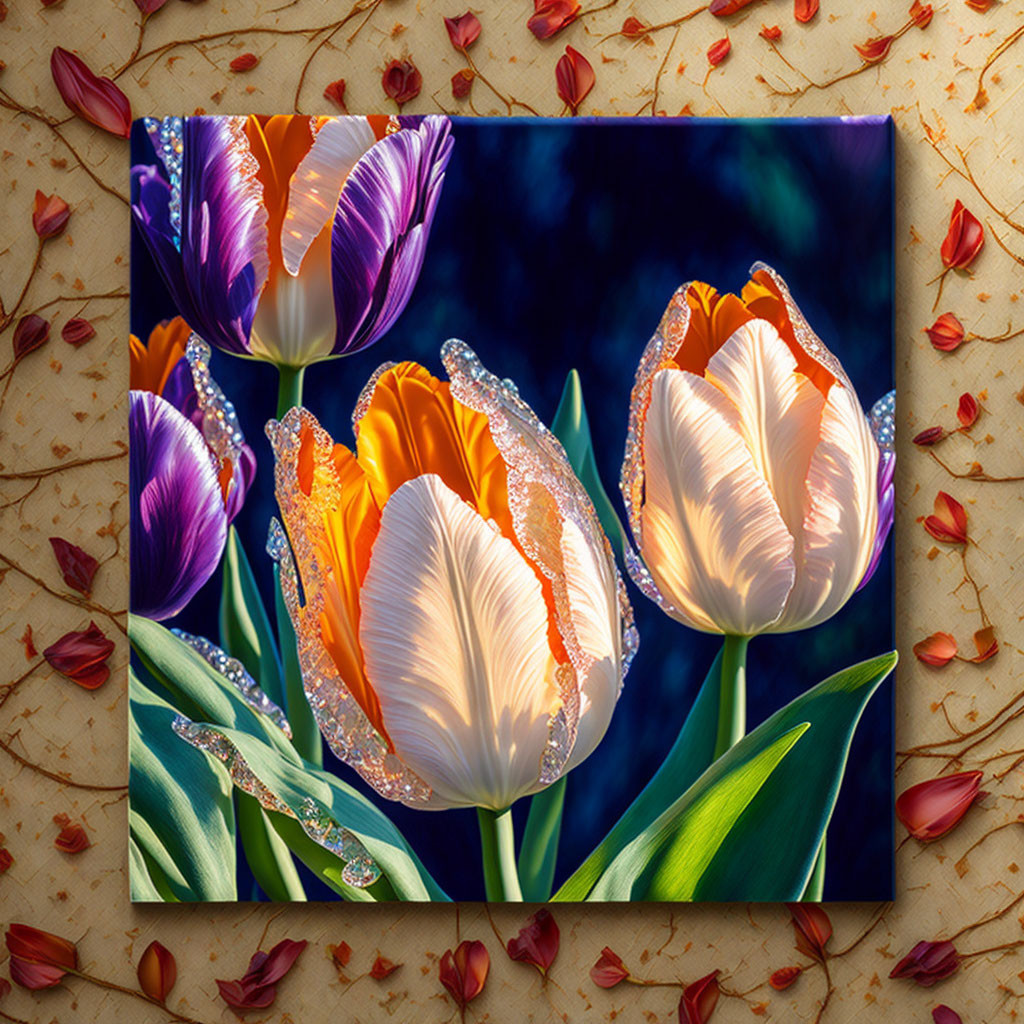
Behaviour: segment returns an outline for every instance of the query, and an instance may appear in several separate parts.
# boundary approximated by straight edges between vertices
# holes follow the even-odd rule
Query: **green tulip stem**
[[[515,848],[512,814],[510,807],[498,812],[478,807],[477,811],[481,840],[486,899],[491,902],[519,902],[523,899],[516,867]]]
[[[747,636],[726,635],[723,643],[718,721],[714,756],[715,761],[739,741],[746,733],[746,654],[749,640]]]
[[[305,367],[278,366],[279,378],[277,412],[277,419],[282,419],[289,409],[302,404],[302,396]]]

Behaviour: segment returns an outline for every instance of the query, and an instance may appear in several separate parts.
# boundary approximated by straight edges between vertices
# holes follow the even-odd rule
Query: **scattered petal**
[[[951,313],[947,312],[939,316],[931,327],[924,329],[931,343],[936,350],[947,352],[953,351],[963,343],[965,336],[965,330],[960,321]]]
[[[958,199],[954,206],[946,236],[941,245],[940,254],[944,265],[948,268],[964,269],[970,265],[984,246],[984,229],[980,222]]]
[[[451,83],[453,98],[458,99],[462,99],[469,95],[475,76],[474,71],[470,68],[463,68],[455,73],[452,77]]]
[[[560,944],[560,932],[552,914],[546,909],[542,908],[533,914],[515,938],[510,939],[507,944],[507,953],[512,960],[530,964],[537,968],[542,975],[546,975],[558,953]]]
[[[948,941],[920,941],[890,972],[889,978],[909,978],[922,987],[928,987],[956,972],[960,965],[960,958],[952,942]]]
[[[4,873],[11,867],[14,862],[14,859],[12,855],[6,847],[0,846],[0,874]]]
[[[707,59],[712,67],[719,65],[729,54],[731,50],[731,40],[726,36],[712,44],[707,51]]]
[[[580,3],[576,0],[535,0],[535,13],[527,20],[527,26],[538,40],[544,40],[553,36],[575,20],[580,10]]]
[[[216,980],[222,999],[234,1010],[264,1009],[272,1005],[276,997],[276,984],[286,975],[306,946],[308,942],[284,939],[272,948],[269,953],[258,950],[252,957],[245,973],[241,979],[230,981]]]
[[[569,107],[574,115],[578,112],[579,106],[592,89],[595,82],[595,74],[592,66],[588,60],[571,46],[567,46],[565,52],[556,64],[556,79],[558,95]]]
[[[445,17],[444,22],[453,46],[457,50],[465,52],[478,38],[481,30],[481,24],[476,15],[468,11],[464,15],[453,18]]]
[[[439,980],[452,997],[460,1011],[464,1011],[467,1005],[483,990],[488,974],[490,962],[489,955],[483,943],[479,941],[463,940],[454,951],[446,950],[439,963]]]
[[[808,23],[817,15],[819,8],[819,0],[795,0],[794,9],[794,16],[797,21],[803,23]]]
[[[136,6],[142,14],[149,15],[160,9],[168,0],[134,0]]]
[[[985,13],[994,7],[997,1],[998,0],[965,0],[966,5],[971,9],[981,13]]]
[[[590,977],[595,984],[602,988],[612,988],[630,977],[630,973],[619,956],[607,946],[602,950],[598,959],[590,971]]]
[[[913,444],[923,447],[933,446],[945,439],[948,435],[946,429],[940,426],[932,426],[918,433],[912,440]]]
[[[15,360],[18,361],[31,352],[41,347],[48,340],[50,331],[50,323],[36,314],[27,314],[19,319],[13,335],[13,351]]]
[[[777,970],[770,976],[769,983],[772,988],[777,991],[782,991],[790,987],[799,977],[803,971],[802,967],[793,965],[785,967]]]
[[[406,103],[418,96],[422,86],[422,75],[410,59],[396,60],[391,61],[386,67],[383,73],[382,82],[383,89],[386,95],[397,103],[400,108]]]
[[[938,1004],[932,1011],[932,1015],[934,1024],[963,1024],[961,1017],[947,1005],[943,1004]]]
[[[52,987],[60,983],[68,969],[77,969],[77,951],[74,943],[55,935],[27,925],[12,923],[5,932],[5,941],[10,954],[9,969],[13,981],[20,986],[34,990]]]
[[[54,847],[61,852],[72,855],[80,853],[92,846],[90,840],[83,826],[78,823],[66,823],[66,818],[58,816],[61,820],[57,823],[63,823],[63,827],[54,841]]]
[[[114,645],[93,621],[86,631],[75,631],[67,633],[52,645],[44,650],[43,655],[52,668],[86,689],[96,689],[110,677],[106,660],[114,650]]]
[[[820,905],[802,902],[785,904],[791,913],[796,939],[796,947],[800,952],[817,961],[823,963],[825,959],[825,948],[832,934],[832,926],[828,915]]]
[[[352,950],[347,942],[343,941],[335,945],[328,945],[327,949],[335,965],[340,968],[347,966],[351,958]]]
[[[940,668],[946,665],[956,656],[958,649],[955,639],[951,634],[939,631],[916,643],[913,648],[914,655],[923,663],[931,666]]]
[[[876,63],[882,61],[888,54],[895,39],[895,35],[888,35],[871,38],[863,44],[854,44],[854,48],[866,63]]]
[[[153,941],[146,948],[140,960],[137,973],[140,987],[147,996],[161,1003],[165,1002],[176,981],[177,976],[176,959],[159,941]]]
[[[70,216],[70,209],[67,203],[55,194],[48,196],[38,189],[35,194],[34,208],[32,217],[33,227],[39,239],[47,239],[60,235],[65,228]]]
[[[973,638],[978,653],[976,657],[970,659],[973,663],[980,664],[990,659],[998,653],[999,647],[993,626],[989,625],[982,628],[975,632]]]
[[[911,836],[923,842],[930,842],[948,833],[964,816],[973,804],[988,794],[979,789],[983,773],[979,770],[938,777],[917,784],[904,791],[896,800],[895,809],[896,817],[907,829]]]
[[[960,396],[958,407],[957,417],[961,425],[964,429],[969,429],[976,422],[980,412],[980,407],[976,398],[971,393],[965,393]]]
[[[131,106],[126,96],[111,79],[95,75],[78,56],[60,47],[56,47],[51,53],[51,73],[56,86],[66,106],[75,114],[87,121],[113,134],[128,139],[130,132],[132,117]]]
[[[763,25],[759,35],[766,40],[770,42],[776,42],[782,37],[782,30],[778,24],[771,26]]]
[[[390,960],[378,954],[372,966],[369,973],[372,978],[379,981],[385,979],[397,970],[401,965]]]
[[[923,4],[918,0],[914,0],[910,10],[910,17],[916,27],[923,29],[931,22],[934,12],[931,4]]]
[[[620,34],[625,37],[632,39],[638,39],[647,35],[650,26],[633,16],[625,18]]]
[[[720,971],[716,969],[707,975],[689,985],[683,990],[678,1011],[680,1022],[687,1024],[706,1024],[718,1002],[720,992],[717,980]]]
[[[71,318],[64,326],[61,331],[62,340],[75,347],[83,345],[95,335],[95,328],[88,320],[81,318]]]
[[[750,4],[754,0],[711,0],[709,7],[709,12],[716,16],[723,17],[731,15],[737,12]]]
[[[253,69],[259,64],[260,58],[250,51],[233,58],[229,65],[231,71],[238,73],[249,71]]]
[[[93,579],[100,563],[81,548],[59,537],[51,537],[49,539],[65,582],[68,586],[88,596],[91,591]]]
[[[955,544],[965,544],[967,540],[967,515],[962,505],[945,491],[939,491],[934,502],[934,514],[925,518],[923,524],[928,533],[937,540]]]
[[[344,113],[348,112],[345,103],[345,95],[346,83],[345,79],[341,78],[329,83],[324,90],[323,95],[325,99],[339,107]]]

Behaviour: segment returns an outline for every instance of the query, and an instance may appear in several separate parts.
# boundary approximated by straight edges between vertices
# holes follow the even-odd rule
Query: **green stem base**
[[[498,812],[478,807],[478,822],[481,836],[482,856],[486,897],[489,902],[521,902],[523,898],[516,866],[512,813],[510,807]]]
[[[297,367],[278,366],[279,376],[277,415],[279,420],[287,413],[290,408],[301,405],[305,367]]]
[[[715,761],[746,735],[746,654],[750,637],[744,636],[726,635],[723,643],[718,724],[714,754]]]

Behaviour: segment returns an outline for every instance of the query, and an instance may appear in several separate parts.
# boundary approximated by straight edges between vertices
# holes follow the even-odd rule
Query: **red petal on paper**
[[[648,32],[650,26],[646,24],[636,17],[630,16],[624,20],[620,34],[627,38],[635,39],[644,37]]]
[[[910,17],[916,27],[923,29],[931,22],[934,12],[931,4],[923,4],[918,0],[914,0],[910,10]]]
[[[719,65],[729,54],[731,50],[731,40],[726,36],[712,44],[707,51],[707,59],[712,67]]]
[[[590,971],[590,977],[595,984],[602,988],[612,988],[630,977],[630,973],[619,956],[607,946],[602,949],[598,959]]]
[[[962,505],[945,491],[939,491],[934,502],[934,514],[925,518],[923,524],[928,533],[936,539],[948,543],[965,544],[967,540],[967,515]]]
[[[11,956],[9,963],[9,971],[13,982],[29,990],[40,990],[56,986],[62,981],[66,974],[64,969],[57,966],[32,962],[16,956]]]
[[[767,26],[763,24],[759,35],[766,40],[772,42],[778,41],[782,35],[782,31],[779,25]]]
[[[894,34],[870,39],[865,44],[854,44],[854,48],[866,63],[874,63],[882,61],[887,55],[895,38]]]
[[[246,52],[233,59],[229,65],[231,71],[236,73],[250,71],[259,64],[260,58],[252,52]]]
[[[580,3],[576,0],[535,0],[535,13],[527,20],[527,26],[537,39],[544,40],[552,37],[575,20],[580,10]]]
[[[510,939],[507,944],[507,953],[512,960],[531,964],[545,976],[558,954],[560,943],[560,932],[553,916],[547,909],[542,908],[533,915],[515,938]]]
[[[786,903],[787,907],[790,911],[796,937],[796,949],[819,962],[825,962],[825,947],[832,934],[832,926],[828,915],[820,905],[809,903]]]
[[[161,1003],[165,1002],[176,981],[177,976],[176,959],[159,941],[153,941],[147,947],[140,960],[137,973],[140,987],[145,994]]]
[[[375,960],[369,972],[370,976],[376,980],[382,980],[386,978],[396,971],[402,965],[382,956],[378,955]]]
[[[973,663],[980,664],[990,659],[998,653],[999,646],[995,636],[994,626],[986,626],[975,632],[973,639],[978,653],[976,657],[970,659]]]
[[[5,942],[10,955],[37,964],[44,964],[72,969],[77,968],[77,952],[75,944],[61,937],[27,925],[12,923],[5,932]]]
[[[386,95],[397,103],[400,108],[406,103],[418,96],[422,86],[422,75],[410,59],[403,60],[392,60],[385,68],[382,78],[382,86]]]
[[[464,940],[453,950],[446,950],[439,964],[439,980],[455,1001],[461,1012],[482,991],[485,985],[490,965],[489,955],[483,943],[479,941]]]
[[[797,21],[803,23],[808,23],[817,15],[819,8],[819,0],[795,0],[794,9],[794,16]]]
[[[799,966],[787,966],[776,971],[770,976],[769,983],[772,988],[777,991],[783,991],[792,985],[803,972],[803,968]]]
[[[902,793],[896,800],[895,809],[896,816],[912,836],[924,842],[932,841],[948,833],[964,816],[972,804],[988,794],[980,791],[980,784],[983,774],[979,769],[936,778],[914,785]]]
[[[335,945],[328,945],[327,949],[330,954],[333,961],[338,967],[346,967],[350,960],[352,952],[351,948],[347,942],[343,941]]]
[[[913,646],[913,652],[918,659],[925,664],[935,667],[944,667],[956,656],[958,648],[955,638],[951,634],[939,631],[920,641]]]
[[[965,331],[960,321],[951,313],[947,312],[939,316],[931,327],[924,329],[931,343],[938,351],[949,352],[954,351],[964,341]]]
[[[941,259],[947,268],[963,269],[970,265],[984,246],[984,229],[980,221],[957,200],[951,215],[949,227],[940,249]]]
[[[556,80],[558,95],[570,108],[575,115],[578,111],[578,107],[593,88],[596,78],[593,68],[589,61],[571,46],[567,46],[565,52],[556,64]]]
[[[60,851],[71,855],[78,854],[89,848],[91,844],[87,833],[82,825],[77,823],[72,823],[64,826],[54,841],[54,847]]]
[[[721,17],[729,16],[744,8],[755,0],[712,0],[708,9],[711,14]]]
[[[12,345],[14,357],[16,361],[45,344],[49,337],[50,329],[50,323],[43,318],[35,314],[28,314],[20,318],[14,332]]]
[[[149,15],[160,9],[168,0],[134,0],[136,7],[145,15]]]
[[[87,630],[69,632],[43,651],[43,656],[53,668],[85,689],[96,689],[110,677],[106,660],[114,650],[114,643],[92,622]]]
[[[5,873],[10,868],[14,861],[12,854],[4,847],[0,847],[0,874]]]
[[[78,56],[60,47],[56,47],[51,53],[51,73],[56,86],[67,107],[75,114],[108,132],[127,139],[130,133],[132,118],[131,106],[126,96],[111,79],[95,75]]]
[[[458,50],[464,51],[476,41],[481,31],[481,24],[476,15],[468,11],[464,15],[453,18],[445,17],[444,22],[453,46]]]
[[[452,77],[451,83],[453,98],[458,99],[462,99],[470,94],[475,75],[474,71],[468,67],[456,72]]]
[[[32,218],[33,228],[40,239],[47,239],[57,236],[64,230],[70,216],[70,209],[67,203],[55,194],[48,196],[37,189],[35,196],[34,208]]]
[[[930,987],[938,981],[950,976],[958,970],[961,962],[960,956],[951,941],[920,941],[890,972],[890,978],[909,978],[922,987]]]
[[[720,971],[716,969],[707,975],[686,987],[683,991],[679,1006],[679,1019],[686,1024],[706,1024],[710,1017],[718,1001],[720,992],[717,980]]]
[[[272,948],[269,953],[258,950],[252,957],[246,972],[241,979],[232,981],[216,980],[222,999],[235,1010],[263,1009],[272,1005],[276,997],[276,985],[288,972],[307,945],[305,940],[299,941],[284,939]]]
[[[985,13],[994,6],[995,6],[996,0],[965,0],[967,6],[972,9],[981,13]]]
[[[957,1013],[948,1006],[944,1004],[940,1004],[932,1009],[932,1015],[934,1024],[963,1024],[962,1019]]]
[[[324,90],[323,97],[337,106],[344,112],[347,113],[347,108],[345,104],[345,95],[346,83],[345,79],[339,79],[328,84]]]
[[[51,537],[49,539],[62,572],[63,578],[69,587],[87,595],[91,592],[92,582],[99,565],[98,561],[78,546],[58,537]]]
[[[969,428],[976,422],[980,411],[980,407],[975,397],[969,393],[965,393],[960,396],[958,407],[957,416],[962,427]]]
[[[912,440],[913,444],[923,447],[931,446],[945,439],[947,435],[946,429],[940,426],[934,426],[925,429],[917,434]]]
[[[83,345],[95,335],[95,328],[88,320],[81,318],[71,318],[64,326],[61,331],[61,337],[67,343],[75,347]]]

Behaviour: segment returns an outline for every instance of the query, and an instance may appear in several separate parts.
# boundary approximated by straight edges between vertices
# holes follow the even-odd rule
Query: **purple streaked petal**
[[[149,392],[131,390],[129,420],[130,462],[131,609],[135,613],[161,621],[178,613],[217,569],[226,540],[227,517],[213,461],[201,433],[163,398]]]
[[[333,354],[350,354],[372,345],[391,327],[408,302],[422,266],[426,244],[452,146],[449,120],[443,117],[428,116],[380,141],[361,158],[342,189],[332,231],[332,274],[338,331]]]
[[[857,590],[861,589],[870,581],[876,570],[894,521],[894,476],[896,459],[895,452],[890,450],[882,450],[877,471],[878,517],[875,540],[871,559]]]
[[[200,408],[193,380],[192,371],[187,359],[183,357],[173,366],[160,395],[201,431],[203,422],[203,414]]]

